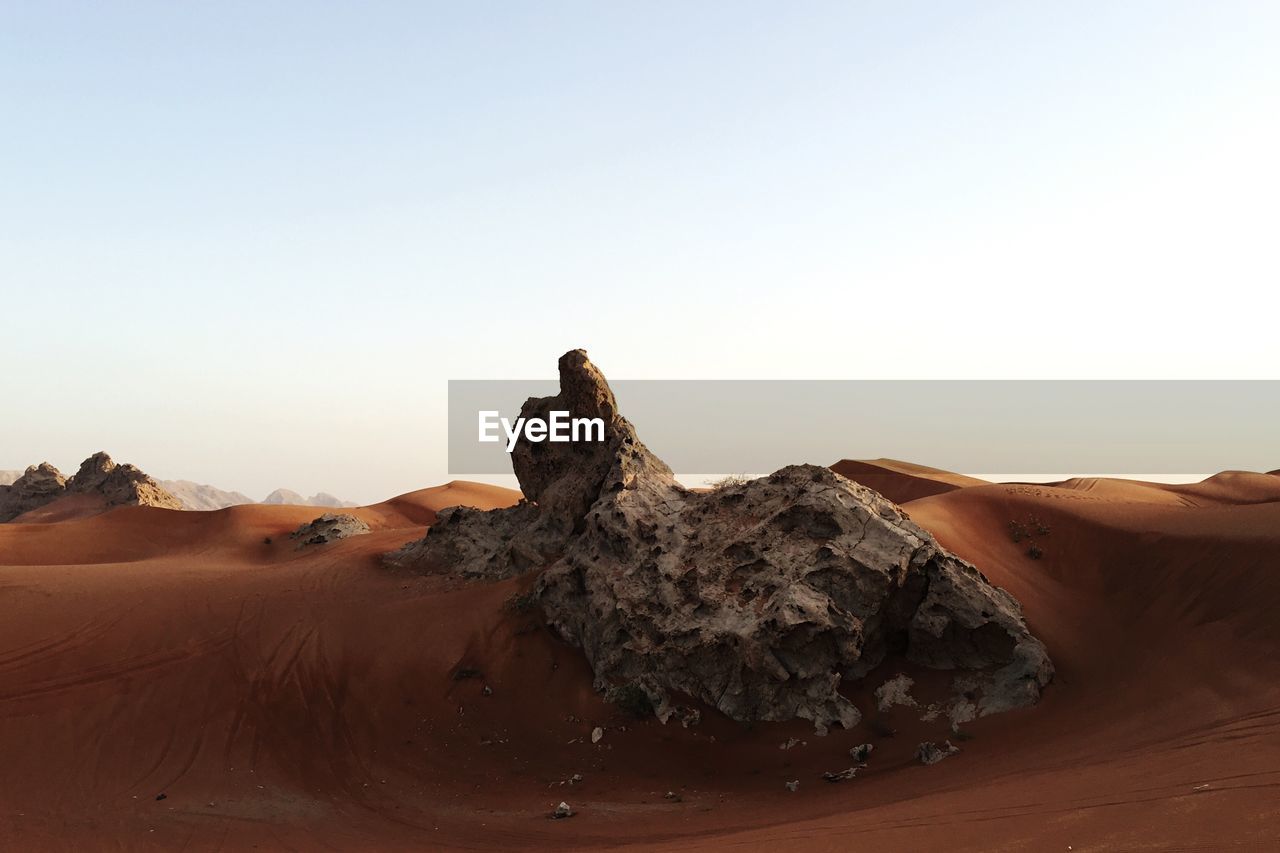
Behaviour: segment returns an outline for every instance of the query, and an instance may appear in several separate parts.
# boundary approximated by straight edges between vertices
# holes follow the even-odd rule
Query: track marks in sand
[[[21,668],[20,664],[27,662],[37,663],[44,659],[89,646],[110,633],[112,629],[128,616],[131,608],[118,610],[114,618],[101,617],[89,620],[76,629],[53,638],[45,638],[15,647],[4,654],[0,654],[0,674]]]
[[[8,702],[115,681],[152,670],[180,664],[188,660],[194,655],[215,652],[230,645],[230,636],[212,637],[178,649],[153,651],[120,659],[115,661],[86,667],[71,675],[37,679],[17,687],[0,690],[0,702]]]

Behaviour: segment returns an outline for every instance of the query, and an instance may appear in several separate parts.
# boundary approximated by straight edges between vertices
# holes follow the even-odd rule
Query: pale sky
[[[0,470],[47,459],[65,470],[100,448],[161,478],[188,478],[260,497],[279,486],[367,502],[446,480],[445,380],[553,376],[557,355],[579,345],[613,378],[1279,378],[1280,4],[1272,2],[934,3],[607,3],[0,2],[0,357]]]

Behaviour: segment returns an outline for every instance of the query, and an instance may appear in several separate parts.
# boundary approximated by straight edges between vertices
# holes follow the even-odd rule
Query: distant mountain
[[[257,503],[245,494],[187,480],[151,481],[182,504],[181,509],[207,511],[220,509],[232,506]],[[356,503],[342,500],[327,492],[320,492],[308,498],[288,489],[277,489],[263,500],[264,504],[284,504],[333,508],[356,507]],[[0,496],[10,495],[11,491],[7,488],[22,478],[25,471],[0,470]],[[163,506],[173,505],[156,497],[151,497],[137,502]],[[104,454],[100,454],[106,465],[114,468],[114,464]],[[81,475],[81,480],[87,480],[89,475]],[[12,493],[12,499],[16,501],[17,495]],[[120,498],[129,502],[135,502],[125,498]]]
[[[330,494],[321,492],[307,498],[292,490],[280,488],[274,491],[265,498],[261,503],[266,504],[281,504],[341,508],[359,506],[356,503],[342,500]]]
[[[197,483],[187,480],[165,480],[160,483],[162,487],[179,499],[186,510],[215,510],[230,506],[256,503],[253,499],[239,492],[222,490],[213,486]]]
[[[264,504],[272,504],[279,505],[283,504],[294,505],[307,505],[306,499],[298,493],[291,490],[281,488],[274,491],[260,502]]]
[[[209,511],[239,505],[256,504],[253,499],[240,492],[223,490],[213,486],[186,480],[168,480],[161,483],[164,488],[182,501],[184,509]],[[330,508],[342,508],[358,506],[358,504],[340,499],[328,493],[320,492],[308,498],[294,491],[282,488],[274,491],[261,501],[261,504],[311,506]]]

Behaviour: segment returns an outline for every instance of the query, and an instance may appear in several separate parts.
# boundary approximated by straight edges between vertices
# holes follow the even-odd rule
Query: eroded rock
[[[494,579],[528,571],[541,571],[536,590],[549,623],[567,640],[583,649],[602,692],[623,686],[643,690],[664,722],[682,695],[693,696],[739,721],[810,719],[820,731],[833,724],[851,727],[860,713],[839,689],[844,681],[861,679],[891,655],[932,668],[963,670],[971,675],[978,714],[1035,703],[1054,671],[1043,646],[1027,629],[1016,600],[991,584],[976,568],[946,551],[897,507],[876,493],[817,465],[794,465],[757,480],[730,484],[707,494],[683,489],[665,463],[648,451],[618,408],[608,384],[583,351],[574,350],[560,359],[560,394],[526,401],[521,416],[547,418],[550,411],[567,411],[573,417],[601,417],[606,425],[604,442],[536,443],[521,438],[511,456],[527,502],[491,512],[459,507],[443,511],[425,538],[387,557],[390,564],[422,571],[442,570]]]
[[[340,514],[326,513],[309,522],[299,526],[295,531],[290,534],[290,538],[298,540],[298,548],[326,544],[353,536],[367,534],[371,532],[368,524],[356,516],[344,513]]]
[[[183,504],[154,480],[133,465],[117,465],[106,453],[98,452],[84,461],[75,475],[68,479],[47,462],[29,467],[24,474],[8,486],[0,486],[0,522],[10,521],[25,513],[48,505],[61,498],[75,494],[93,495],[101,498],[103,508],[128,505],[150,506],[182,510]]]
[[[9,521],[29,511],[50,503],[64,494],[66,481],[62,474],[53,466],[45,462],[30,467],[10,485],[0,487],[0,522]]]
[[[98,452],[82,462],[78,472],[66,482],[67,491],[71,493],[94,493],[102,495],[108,506],[134,505],[160,507],[171,509],[183,509],[182,502],[161,487],[156,481],[132,464],[116,464],[106,452]]]

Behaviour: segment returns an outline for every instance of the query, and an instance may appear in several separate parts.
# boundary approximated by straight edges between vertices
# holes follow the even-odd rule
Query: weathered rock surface
[[[54,467],[45,462],[30,467],[10,485],[0,485],[0,522],[6,522],[36,508],[46,505],[64,494],[66,481],[62,474]]]
[[[130,464],[117,465],[105,452],[99,452],[85,460],[76,474],[66,482],[67,491],[71,493],[95,493],[103,496],[108,506],[137,505],[179,509],[183,509],[181,501],[163,489],[158,483],[135,466]]]
[[[315,545],[321,545],[353,536],[371,533],[369,525],[361,519],[351,514],[340,514],[326,513],[307,523],[300,526],[290,534],[291,538],[299,541],[299,548]]]
[[[1015,599],[989,583],[975,567],[950,554],[886,498],[823,467],[800,465],[708,493],[693,493],[680,486],[667,466],[647,450],[618,408],[604,377],[579,349],[560,358],[560,395],[525,401],[521,416],[546,418],[551,410],[605,420],[604,442],[537,443],[521,438],[511,457],[527,502],[495,512],[456,507],[443,511],[426,537],[387,557],[390,565],[496,579],[531,570],[542,571],[536,590],[549,623],[567,640],[583,648],[600,691],[629,687],[643,689],[664,720],[681,694],[701,699],[736,720],[810,719],[819,728],[856,725],[860,713],[839,690],[843,681],[862,678],[891,654],[933,668],[962,671],[979,715],[1034,703],[1054,672],[1043,645],[1029,633]]]
[[[84,494],[100,496],[104,506],[139,505],[181,509],[182,503],[134,465],[116,465],[106,453],[98,452],[84,461],[75,475],[66,480],[55,467],[46,462],[32,466],[10,486],[0,486],[0,522],[7,522],[27,512],[47,505],[67,495]]]

